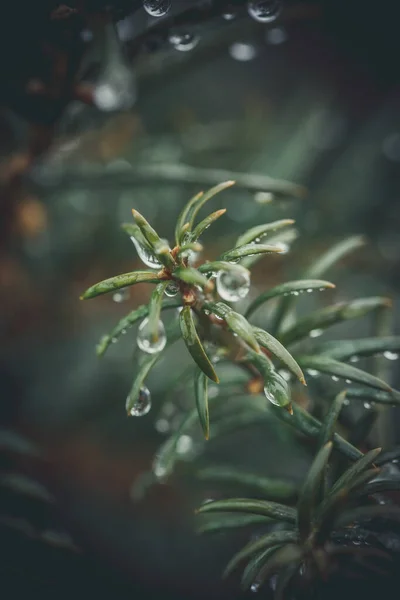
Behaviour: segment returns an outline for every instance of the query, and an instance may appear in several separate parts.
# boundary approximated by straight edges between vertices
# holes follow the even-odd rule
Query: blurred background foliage
[[[43,127],[45,119],[29,94],[22,102],[8,83],[17,77],[22,47],[28,63],[32,34],[13,8],[5,38],[9,59],[2,55],[3,88],[0,120],[1,230],[0,263],[1,343],[0,518],[3,578],[13,586],[14,597],[33,589],[58,595],[91,592],[97,595],[191,598],[240,596],[235,582],[220,584],[220,569],[232,552],[232,538],[198,539],[192,531],[192,508],[202,499],[220,493],[190,477],[190,461],[183,464],[171,483],[154,486],[141,502],[133,503],[132,484],[150,467],[155,450],[193,400],[189,382],[171,400],[168,415],[159,410],[173,377],[180,375],[185,359],[180,349],[162,361],[150,379],[154,408],[144,419],[126,419],[124,401],[132,379],[134,331],[130,331],[101,361],[95,356],[95,343],[130,309],[148,299],[148,288],[138,285],[121,304],[106,296],[89,303],[79,302],[79,294],[95,281],[140,267],[134,247],[118,225],[131,219],[132,206],[144,214],[160,233],[171,239],[177,212],[191,195],[215,182],[212,170],[268,176],[295,182],[309,189],[302,200],[273,195],[263,204],[255,192],[239,185],[216,199],[212,210],[227,206],[227,215],[215,224],[206,241],[208,258],[229,246],[245,228],[274,219],[295,217],[300,236],[286,256],[260,260],[253,274],[254,293],[285,279],[334,241],[353,233],[366,234],[369,243],[329,275],[338,288],[319,299],[301,298],[299,311],[307,311],[322,303],[365,295],[389,295],[393,301],[392,333],[399,333],[400,185],[399,39],[394,28],[395,7],[388,1],[369,9],[363,2],[286,2],[278,20],[267,26],[251,20],[245,12],[232,21],[219,16],[193,26],[201,40],[191,52],[180,52],[166,44],[156,52],[141,53],[130,65],[136,76],[137,98],[131,110],[110,114],[74,99],[54,122],[49,146],[11,186],[9,173],[23,161],[33,128]],[[264,423],[208,444],[204,459],[300,481],[311,456],[304,445],[278,425]],[[131,15],[126,10],[116,28],[129,49],[152,20],[143,10]],[[371,321],[361,320],[334,330],[335,338],[373,334]],[[176,15],[195,2],[172,0]],[[390,370],[391,383],[399,388],[399,372]],[[387,444],[400,441],[393,424]],[[30,494],[22,475],[37,483]],[[81,52],[91,43],[85,28]],[[242,531],[235,542],[237,549],[247,536]],[[190,460],[190,446],[181,451]]]

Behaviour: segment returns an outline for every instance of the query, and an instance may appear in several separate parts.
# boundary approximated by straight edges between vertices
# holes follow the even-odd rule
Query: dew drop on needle
[[[137,337],[137,343],[139,348],[144,352],[148,354],[154,354],[162,351],[166,345],[167,339],[163,322],[159,320],[155,331],[150,325],[149,319],[146,317],[140,324]]]
[[[149,389],[144,385],[140,390],[139,395],[132,407],[130,411],[130,415],[138,417],[144,416],[150,412],[151,406],[151,395]]]
[[[247,6],[248,13],[252,18],[258,22],[263,23],[270,23],[274,21],[279,15],[282,9],[282,5],[280,0],[249,0]]]
[[[227,301],[235,302],[243,299],[248,295],[250,288],[250,277],[249,273],[245,271],[241,272],[225,271],[224,270],[218,272],[216,283],[217,291],[221,298]]]
[[[166,296],[170,297],[174,297],[178,294],[179,288],[179,284],[175,281],[171,281],[166,287],[164,292]]]
[[[162,267],[161,263],[151,251],[139,242],[135,237],[131,236],[131,240],[135,247],[139,257],[146,266],[153,269],[158,269]]]
[[[196,47],[199,42],[199,37],[196,35],[188,32],[176,33],[172,32],[169,36],[168,39],[170,43],[176,50],[181,51],[189,51]]]
[[[143,6],[145,10],[150,16],[155,17],[161,17],[167,14],[171,7],[172,0],[143,0]]]

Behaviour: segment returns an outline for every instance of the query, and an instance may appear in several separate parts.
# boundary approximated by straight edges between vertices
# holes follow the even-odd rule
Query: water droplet
[[[148,317],[146,317],[140,324],[137,337],[137,343],[139,348],[144,352],[151,354],[157,353],[163,350],[166,345],[167,339],[163,322],[159,319],[156,333],[151,330]]]
[[[249,61],[255,58],[257,51],[254,45],[247,43],[241,42],[237,42],[232,44],[229,48],[229,52],[230,56],[236,60],[243,62]]]
[[[310,331],[309,335],[311,338],[315,338],[321,336],[323,333],[323,329],[314,329]]]
[[[179,291],[179,284],[175,281],[170,281],[170,282],[166,287],[164,291],[165,295],[169,297],[173,297],[176,296]]]
[[[312,293],[313,291],[313,289],[312,288],[308,288],[306,291],[308,292],[306,293]]]
[[[399,460],[397,459],[393,459],[392,462],[394,464],[398,464],[399,462]]]
[[[368,410],[372,408],[372,404],[369,402],[365,401],[363,405],[364,405],[364,408]]]
[[[351,384],[352,383],[350,379],[345,379],[345,381],[347,384]]]
[[[160,433],[166,433],[169,431],[170,427],[168,420],[164,418],[159,418],[155,423],[155,429]]]
[[[343,405],[348,406],[350,405],[350,400],[347,398],[345,398],[343,402]]]
[[[306,373],[312,377],[318,377],[320,374],[317,370],[313,369],[307,369]]]
[[[139,257],[146,266],[153,269],[160,269],[162,265],[153,253],[146,247],[139,242],[131,235],[131,240],[135,247]]]
[[[282,9],[282,6],[280,0],[250,0],[247,5],[248,13],[253,19],[259,22],[264,23],[269,23],[275,20],[279,15]]]
[[[190,33],[186,32],[184,33],[171,33],[168,39],[170,43],[176,50],[183,51],[189,51],[196,47],[199,41],[200,37]]]
[[[383,354],[384,357],[389,360],[396,360],[399,358],[399,354],[394,352],[389,351],[385,351]]]
[[[359,361],[361,359],[356,355],[350,357],[350,361],[351,363],[355,363]]]
[[[339,381],[339,377],[333,375],[331,378],[333,381],[337,382]]]
[[[124,302],[129,299],[130,295],[130,291],[129,288],[122,288],[114,293],[112,297],[113,301],[117,303],[121,303]]]
[[[111,341],[113,344],[117,342],[118,341],[116,337],[113,337],[111,340]]]
[[[256,593],[257,593],[260,587],[260,583],[256,582],[255,582],[251,585],[250,590],[251,592]]]
[[[130,415],[133,416],[140,417],[148,414],[151,408],[151,395],[149,389],[144,385],[140,390],[139,395],[136,401],[132,407],[130,411]]]
[[[248,272],[219,271],[217,276],[216,285],[218,293],[222,299],[233,302],[235,302],[245,298],[250,290],[250,276]]]
[[[279,406],[286,406],[290,397],[290,391],[287,383],[283,377],[277,372],[272,372],[268,378],[265,382],[264,393],[267,399],[273,404]]]
[[[294,296],[298,296],[299,294],[299,292],[297,291],[293,291],[292,294]]]
[[[170,10],[171,6],[172,0],[143,0],[143,7],[148,14],[153,17],[161,17],[165,15]]]
[[[193,446],[193,441],[191,437],[187,435],[183,434],[185,435],[181,435],[177,441],[176,448],[176,452],[180,455],[184,455],[188,453],[192,450]]]

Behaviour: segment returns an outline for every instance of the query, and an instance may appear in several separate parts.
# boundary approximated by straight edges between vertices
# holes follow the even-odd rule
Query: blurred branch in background
[[[85,306],[77,300],[84,287],[113,273],[138,267],[132,244],[118,225],[131,217],[132,206],[143,212],[166,237],[173,232],[172,218],[191,194],[225,179],[236,179],[238,188],[227,201],[228,214],[207,238],[210,254],[217,255],[228,238],[234,240],[242,228],[293,215],[304,242],[295,242],[294,252],[255,268],[255,294],[277,284],[347,233],[367,233],[372,243],[332,274],[339,291],[323,293],[322,304],[372,292],[394,298],[393,333],[399,329],[399,224],[398,195],[399,133],[397,47],[397,22],[388,8],[371,11],[362,2],[286,1],[277,21],[266,25],[249,18],[245,2],[173,0],[170,14],[157,19],[149,15],[138,0],[108,2],[83,0],[62,10],[57,1],[27,3],[22,15],[21,4],[9,2],[3,11],[0,61],[2,118],[0,123],[1,317],[2,421],[36,440],[49,462],[44,478],[40,466],[24,472],[19,461],[9,463],[0,437],[4,509],[0,522],[7,556],[3,566],[28,564],[31,571],[51,573],[50,557],[24,542],[13,555],[8,547],[22,525],[18,518],[29,517],[30,497],[17,505],[18,472],[36,479],[57,496],[58,523],[29,524],[36,532],[67,530],[84,550],[78,557],[86,569],[88,555],[94,562],[87,570],[90,592],[118,594],[118,580],[129,581],[127,597],[132,597],[132,580],[146,581],[145,597],[156,578],[162,581],[156,597],[236,597],[236,587],[218,588],[221,563],[231,550],[232,542],[221,537],[210,554],[209,542],[194,541],[185,526],[193,503],[203,494],[190,478],[190,458],[197,442],[191,431],[181,442],[182,471],[170,486],[159,484],[140,506],[131,507],[129,488],[148,467],[162,435],[176,430],[182,416],[191,406],[186,380],[165,409],[161,407],[175,364],[167,359],[151,382],[156,416],[131,424],[120,407],[131,380],[133,337],[127,333],[100,364],[93,349],[104,330],[111,329],[126,310],[149,299],[145,285],[118,300],[100,298],[97,306]],[[300,481],[311,451],[289,432],[260,419],[232,441],[232,436],[206,447],[208,460]],[[115,97],[100,78],[107,64],[106,37],[124,73],[133,74],[133,103],[121,112],[113,109]],[[397,437],[396,411],[387,411],[390,420],[377,421],[380,438]],[[365,335],[364,320],[336,328],[343,339]],[[353,428],[352,411],[369,412],[357,399],[343,409],[345,427]],[[70,558],[62,558],[63,568],[56,570],[58,582],[74,581]],[[299,299],[299,315],[317,307],[311,293]],[[283,203],[281,196],[300,197],[308,187],[308,202]],[[206,497],[220,497],[218,488],[211,482],[205,490]],[[120,570],[110,585],[103,582],[117,562]],[[92,98],[98,82],[102,83],[102,106]],[[398,370],[390,369],[391,382],[399,388]],[[249,540],[248,528],[238,535],[236,542]],[[307,398],[298,392],[295,399],[304,407]],[[236,5],[229,18],[223,17],[228,5]],[[169,39],[178,25],[182,38]],[[318,394],[319,379],[312,382]]]
[[[194,167],[188,165],[168,163],[164,164],[160,163],[154,165],[148,164],[117,164],[112,174],[94,169],[91,174],[89,169],[81,174],[73,170],[58,173],[53,168],[49,176],[53,184],[57,187],[65,188],[77,186],[89,186],[94,189],[98,187],[111,187],[115,189],[122,187],[130,187],[138,183],[150,185],[157,185],[161,183],[187,183],[210,187],[226,180],[235,180],[238,187],[255,193],[264,192],[279,195],[296,197],[300,198],[305,196],[306,191],[304,186],[294,184],[287,181],[279,180],[260,174],[240,173],[219,169],[210,169]],[[271,201],[271,197],[259,195],[259,203]],[[46,183],[46,175],[43,176],[44,183]],[[40,174],[36,179],[40,182]]]

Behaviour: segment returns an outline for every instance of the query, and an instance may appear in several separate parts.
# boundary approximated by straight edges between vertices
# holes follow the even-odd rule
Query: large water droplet
[[[150,16],[155,17],[160,17],[165,15],[171,9],[172,0],[143,0],[143,6],[145,10]]]
[[[389,360],[396,360],[399,358],[399,354],[394,352],[389,351],[385,351],[383,354],[384,357]]]
[[[365,409],[370,410],[372,408],[372,404],[369,402],[365,401],[364,404],[363,403]]]
[[[117,303],[121,303],[126,301],[128,300],[130,296],[130,292],[129,288],[122,288],[114,293],[112,297],[113,301]]]
[[[166,296],[171,297],[172,297],[176,296],[179,291],[179,284],[175,281],[171,281],[166,287],[164,292]]]
[[[290,391],[287,383],[279,373],[273,371],[265,382],[264,393],[267,399],[273,404],[279,406],[283,406],[287,405],[290,399]]]
[[[157,330],[156,332],[152,331],[149,323],[149,319],[146,317],[140,324],[137,337],[137,343],[139,348],[144,352],[151,354],[157,353],[163,350],[166,345],[167,339],[163,322],[159,319]]]
[[[258,591],[260,587],[260,583],[256,582],[255,582],[251,585],[250,590],[250,591],[254,593],[258,592]]]
[[[131,235],[131,239],[136,249],[139,256],[143,263],[150,268],[154,269],[158,269],[162,266],[160,262],[152,252],[132,236]]]
[[[130,415],[133,416],[140,417],[148,414],[151,408],[151,395],[149,389],[144,385],[140,390],[139,395],[137,399],[132,407],[130,411]]]
[[[250,290],[250,276],[248,272],[219,271],[217,276],[216,285],[218,294],[226,301],[235,302],[245,298]]]
[[[171,33],[168,39],[170,43],[176,50],[183,51],[189,51],[193,49],[197,45],[199,41],[199,37],[191,33],[186,32],[184,33]]]
[[[321,336],[323,333],[323,329],[312,329],[309,334],[311,338],[315,338]]]
[[[330,378],[335,382],[338,382],[339,381],[339,377],[338,377],[334,375]]]
[[[282,9],[282,5],[280,0],[250,0],[247,6],[249,15],[255,20],[262,23],[269,23],[275,20],[279,15]]]

